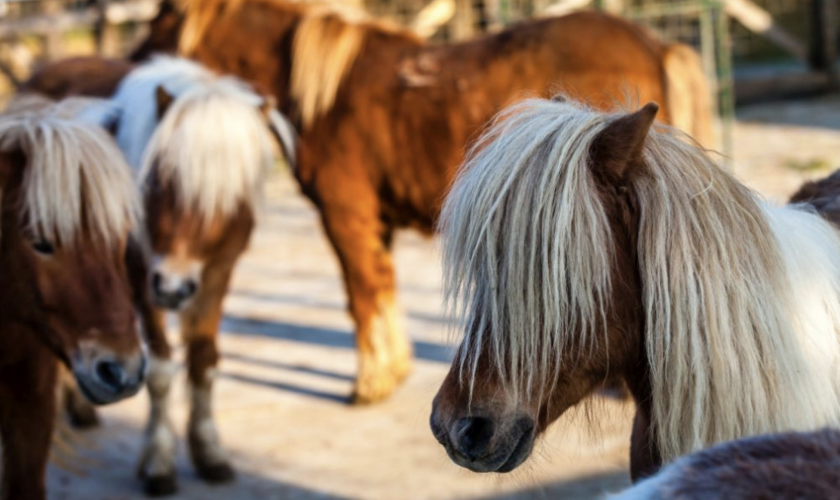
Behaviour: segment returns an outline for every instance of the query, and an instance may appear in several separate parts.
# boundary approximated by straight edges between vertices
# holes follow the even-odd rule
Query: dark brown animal
[[[124,260],[134,210],[132,182],[128,170],[111,138],[99,127],[77,123],[58,115],[52,107],[0,116],[0,284],[0,430],[3,452],[1,496],[4,500],[46,499],[44,480],[56,402],[56,359],[67,365],[87,398],[97,404],[113,402],[135,394],[143,384],[146,363],[135,323],[130,274]]]
[[[835,226],[840,227],[840,169],[832,174],[820,180],[807,182],[795,193],[790,197],[790,203],[805,203],[811,205],[823,216],[834,224]]]
[[[840,465],[840,430],[826,429],[819,432],[771,434],[724,443],[683,458],[665,468],[655,476],[618,495],[609,497],[613,500],[816,500],[840,498],[840,476],[836,473]]]
[[[669,87],[670,61],[684,69],[687,65],[684,51],[671,58],[669,46],[651,37],[644,29],[619,19],[591,12],[523,23],[500,33],[455,45],[431,45],[406,32],[372,22],[350,22],[338,14],[304,4],[270,0],[200,0],[189,3],[184,13],[168,6],[152,24],[152,35],[135,55],[138,59],[154,51],[171,51],[177,38],[181,52],[218,70],[238,75],[273,93],[283,113],[296,119],[299,133],[299,159],[295,174],[304,193],[318,206],[326,233],[341,262],[359,349],[359,369],[353,399],[360,404],[384,400],[410,372],[411,347],[397,312],[394,270],[390,252],[394,231],[408,226],[431,234],[440,210],[441,201],[468,143],[504,105],[530,95],[547,95],[559,89],[605,110],[628,95],[662,103],[661,118],[668,123],[676,94]],[[177,25],[180,36],[170,35]]]

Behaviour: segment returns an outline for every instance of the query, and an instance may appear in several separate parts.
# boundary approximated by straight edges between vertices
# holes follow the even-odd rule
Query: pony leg
[[[57,363],[49,352],[39,349],[38,353],[12,368],[6,368],[0,372],[0,439],[3,453],[2,480],[0,487],[0,498],[19,500],[44,500],[46,496],[45,478],[56,408]]]
[[[235,478],[235,472],[229,462],[228,456],[221,443],[212,412],[212,388],[219,356],[216,342],[218,330],[222,315],[222,302],[226,293],[232,268],[227,266],[222,269],[209,265],[204,272],[201,289],[191,305],[182,313],[181,322],[185,342],[187,346],[187,360],[189,381],[191,390],[191,408],[188,426],[188,441],[191,458],[199,476],[210,483],[218,483],[229,482]]]
[[[324,223],[327,234],[337,253],[342,266],[344,278],[349,300],[349,308],[356,326],[359,368],[353,395],[353,402],[359,404],[373,403],[386,399],[411,370],[411,344],[401,324],[401,316],[396,305],[396,289],[393,265],[388,245],[390,232],[377,216],[365,216],[345,210],[324,210]]]
[[[654,442],[652,434],[652,430],[649,419],[643,411],[637,410],[634,420],[631,438],[630,463],[630,470],[631,480],[635,483],[645,478],[653,475],[657,473],[662,465],[662,461],[658,450]]]
[[[136,474],[143,480],[145,492],[152,497],[172,494],[177,491],[177,479],[175,465],[175,455],[177,440],[169,414],[169,402],[172,380],[178,368],[171,360],[171,349],[166,336],[164,324],[164,313],[152,305],[149,294],[148,260],[139,240],[132,236],[129,240],[126,253],[126,265],[130,280],[135,307],[141,320],[145,340],[150,352],[146,383],[150,400],[150,414],[145,432],[143,449]]]
[[[65,368],[61,365],[59,381],[61,385],[63,408],[69,419],[70,424],[77,429],[86,429],[98,426],[100,422],[96,409],[81,393],[72,374]]]
[[[167,357],[161,357],[156,353],[152,353],[147,374],[147,385],[150,401],[150,413],[144,436],[144,444],[138,468],[138,475],[144,483],[144,489],[147,495],[158,496],[173,494],[177,491],[177,480],[175,462],[177,439],[169,414],[169,407],[171,384],[178,367]],[[162,319],[163,314],[159,313]]]

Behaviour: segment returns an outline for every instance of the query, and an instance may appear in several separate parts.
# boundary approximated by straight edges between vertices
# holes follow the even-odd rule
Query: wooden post
[[[47,32],[44,37],[44,53],[47,61],[54,61],[62,56],[63,48],[62,39],[63,31],[59,28],[55,28]],[[59,0],[44,0],[43,5],[43,14],[47,16],[58,16],[62,10],[62,2]]]
[[[452,33],[455,40],[462,40],[472,37],[474,30],[474,20],[473,15],[472,0],[456,0],[456,10],[454,18]]]
[[[94,28],[94,33],[98,55],[105,57],[114,57],[118,55],[120,42],[119,35],[119,30],[117,26],[111,23],[108,16],[109,0],[96,0],[96,8],[98,16]]]
[[[835,77],[835,63],[838,56],[837,51],[837,44],[838,40],[836,22],[837,11],[836,0],[811,0],[811,19],[808,60],[810,67],[815,70],[827,73]]]

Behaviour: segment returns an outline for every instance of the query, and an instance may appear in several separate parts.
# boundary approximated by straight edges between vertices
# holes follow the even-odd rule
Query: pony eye
[[[45,240],[37,240],[32,243],[33,249],[38,253],[45,255],[51,255],[54,253],[54,249],[53,245],[49,242]]]

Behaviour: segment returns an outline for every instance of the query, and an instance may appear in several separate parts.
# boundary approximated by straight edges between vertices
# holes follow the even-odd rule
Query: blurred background
[[[400,298],[418,358],[413,376],[388,402],[373,407],[353,407],[346,404],[355,371],[355,345],[338,264],[323,235],[317,214],[286,173],[273,177],[256,237],[235,276],[221,336],[222,362],[215,404],[219,430],[240,474],[237,483],[210,487],[194,478],[185,449],[179,449],[180,498],[199,499],[444,499],[599,498],[628,486],[628,451],[632,403],[600,396],[554,425],[528,466],[510,476],[477,476],[453,465],[428,431],[429,404],[449,365],[452,336],[442,306],[438,242],[407,231],[396,238],[396,257]],[[840,167],[840,97],[837,93],[838,0],[344,0],[346,4],[403,25],[436,43],[466,40],[531,17],[560,15],[580,9],[599,9],[637,21],[666,39],[684,42],[698,49],[717,104],[720,148],[729,166],[742,181],[772,200],[782,202],[805,180],[821,177]],[[73,55],[94,54],[123,58],[142,39],[158,7],[156,0],[0,0],[0,97],[6,100],[39,64]],[[145,395],[103,410],[100,428],[62,436],[49,472],[49,498],[101,500],[144,498],[134,472],[148,406]],[[175,425],[182,436],[187,416],[185,383],[176,390]]]

